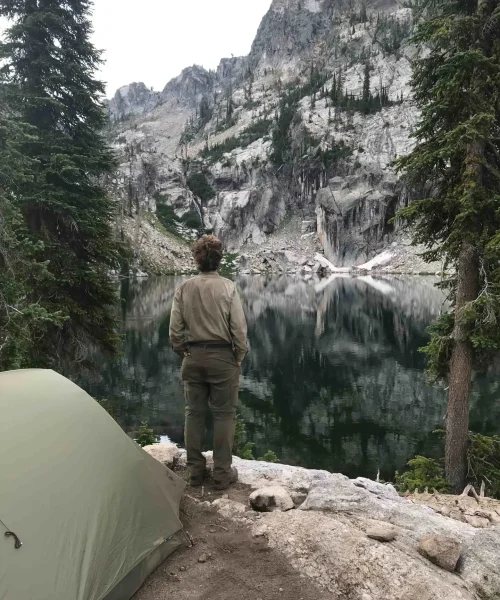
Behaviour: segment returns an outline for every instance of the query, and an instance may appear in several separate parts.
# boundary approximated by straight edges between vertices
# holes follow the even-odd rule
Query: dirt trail
[[[220,517],[215,508],[199,504],[201,490],[188,488],[181,506],[181,518],[194,543],[190,549],[187,542],[153,574],[135,596],[133,600],[243,600],[340,600],[339,598],[317,588],[311,580],[303,577],[293,569],[280,553],[270,548],[264,538],[253,538],[248,526]],[[250,491],[246,486],[237,485],[226,492],[231,500],[247,503]],[[204,499],[212,501],[223,495],[206,486]],[[207,561],[199,563],[200,558]]]

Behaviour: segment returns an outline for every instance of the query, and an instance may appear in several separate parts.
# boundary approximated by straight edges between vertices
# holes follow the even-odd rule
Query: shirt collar
[[[219,277],[219,273],[216,271],[212,271],[208,272],[201,272],[200,271],[199,276],[204,277]]]

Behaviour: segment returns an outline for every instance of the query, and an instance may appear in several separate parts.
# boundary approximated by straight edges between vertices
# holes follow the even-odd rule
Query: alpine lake
[[[427,277],[390,277],[333,275],[323,280],[286,277],[236,276],[247,319],[250,352],[242,367],[239,415],[245,426],[245,440],[253,444],[256,458],[271,450],[285,463],[343,473],[351,477],[363,476],[390,480],[415,454],[438,457],[441,453],[442,437],[435,431],[443,428],[446,409],[446,391],[441,387],[429,386],[425,372],[425,357],[419,350],[428,340],[427,327],[445,306],[443,293],[434,286],[435,280]],[[168,334],[171,307],[175,288],[183,279],[179,277],[158,277],[121,281],[120,288],[123,346],[121,354],[115,361],[96,356],[99,375],[80,377],[76,381],[104,405],[130,435],[146,420],[157,434],[182,444],[184,412],[183,388],[180,376],[181,359],[172,352]],[[500,433],[500,392],[496,368],[489,376],[476,374],[471,409],[471,430],[488,435]]]

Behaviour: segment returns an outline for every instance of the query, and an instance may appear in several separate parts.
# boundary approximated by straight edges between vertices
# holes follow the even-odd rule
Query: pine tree
[[[342,106],[343,98],[342,90],[343,84],[343,79],[341,66],[338,71],[338,72],[336,80],[337,90],[336,103],[339,108]]]
[[[6,370],[20,368],[31,363],[32,354],[37,345],[37,340],[44,332],[47,323],[61,327],[62,319],[60,314],[49,312],[35,302],[30,301],[29,291],[34,284],[49,276],[45,264],[36,261],[37,248],[29,237],[20,208],[16,202],[18,189],[30,180],[33,163],[19,152],[22,144],[29,139],[33,139],[33,131],[24,124],[15,122],[7,97],[0,72],[0,266],[0,370]]]
[[[88,0],[73,0],[65,4],[55,0],[0,0],[0,16],[9,18],[12,24],[0,46],[0,59],[5,77],[3,89],[15,111],[14,125],[18,127],[25,123],[32,134],[23,137],[19,145],[19,153],[30,164],[29,177],[22,179],[10,199],[16,215],[23,217],[18,229],[24,230],[33,263],[46,265],[46,276],[31,280],[25,303],[36,303],[40,310],[60,316],[60,322],[47,323],[29,363],[21,365],[53,365],[68,360],[84,360],[90,345],[96,343],[109,350],[116,348],[114,309],[117,296],[108,272],[119,264],[119,247],[113,240],[111,225],[114,208],[103,187],[103,179],[114,170],[114,156],[101,137],[105,116],[101,101],[104,91],[103,84],[94,79],[94,73],[100,62],[100,55],[89,41],[91,30],[89,19],[91,4]]]
[[[333,78],[333,80],[331,92],[331,99],[334,104],[336,103],[337,99],[337,89],[336,76],[334,73]]]
[[[199,118],[200,126],[202,127],[210,121],[212,117],[212,110],[209,103],[208,98],[204,95],[200,101],[199,112]]]
[[[367,14],[367,10],[366,5],[363,1],[361,8],[360,15],[360,21],[361,23],[365,23],[368,19]]]
[[[446,423],[446,477],[453,491],[460,492],[466,479],[469,408],[473,369],[485,369],[498,354],[500,347],[500,217],[500,8],[500,0],[446,0],[436,5],[426,21],[418,27],[414,42],[430,47],[430,54],[416,63],[413,78],[415,98],[422,115],[415,137],[417,144],[413,152],[399,162],[399,167],[407,172],[410,183],[419,190],[421,198],[402,212],[401,216],[416,225],[415,241],[427,244],[427,260],[442,259],[456,272],[444,282],[452,303],[452,311],[442,316],[432,330],[432,339],[426,350],[433,374],[448,381],[448,407]]]
[[[370,111],[370,104],[371,100],[370,85],[370,65],[368,61],[365,64],[364,72],[363,91],[362,100],[363,108],[363,112],[367,115]]]

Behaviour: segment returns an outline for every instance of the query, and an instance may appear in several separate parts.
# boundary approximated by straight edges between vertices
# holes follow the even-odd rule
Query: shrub
[[[232,275],[237,268],[238,257],[238,253],[226,253],[221,261],[221,265],[219,271],[220,274],[226,277]]]
[[[278,457],[272,450],[268,450],[263,456],[257,459],[257,460],[271,463],[278,463],[280,462]]]
[[[193,194],[199,198],[203,203],[213,198],[216,194],[214,190],[209,183],[205,174],[201,172],[191,173],[187,179],[187,183],[188,187]]]
[[[183,224],[187,227],[193,229],[200,229],[202,224],[200,217],[198,213],[194,211],[189,211],[180,216],[179,222]]]
[[[240,456],[242,459],[249,460],[255,460],[254,457],[253,452],[254,444],[251,442],[247,442],[243,448],[242,448]]]
[[[208,162],[213,163],[221,161],[225,153],[231,152],[233,150],[239,147],[240,145],[239,139],[235,137],[231,137],[218,144],[215,144],[211,146],[207,144],[200,153],[201,157],[208,160]]]
[[[169,232],[178,235],[178,226],[183,225],[192,229],[200,229],[202,224],[201,219],[198,213],[194,211],[189,211],[185,213],[180,217],[176,215],[173,207],[165,203],[160,203],[157,198],[158,203],[157,206],[157,217],[163,227]]]
[[[246,427],[241,417],[238,413],[236,416],[235,423],[234,448],[234,452],[236,455],[241,457],[241,453],[245,447],[246,441]]]
[[[439,492],[443,493],[447,493],[449,489],[444,473],[444,467],[439,464],[436,460],[421,456],[417,456],[408,462],[409,469],[401,475],[397,471],[395,475],[395,487],[400,492],[413,491],[424,488],[435,489]]]
[[[154,444],[159,442],[159,437],[155,434],[154,430],[150,429],[147,422],[142,422],[137,432],[135,440],[141,447],[143,447]]]
[[[241,147],[246,147],[252,143],[265,136],[269,134],[273,121],[269,119],[262,119],[255,121],[248,127],[242,131],[239,135]]]
[[[177,221],[177,217],[174,210],[172,206],[163,203],[161,204],[157,204],[157,210],[156,214],[158,219],[165,229],[171,233],[177,234],[177,231],[175,225]]]
[[[468,469],[467,482],[473,484],[478,491],[484,481],[487,496],[500,499],[500,436],[488,436],[470,433],[468,451]],[[444,469],[439,462],[433,459],[418,456],[408,462],[409,469],[400,475],[396,471],[395,480],[396,489],[401,492],[429,487],[445,493],[449,490],[448,486],[445,480]],[[438,430],[434,432],[444,438],[445,431]]]
[[[207,144],[200,154],[202,158],[206,159],[211,163],[222,161],[224,154],[231,152],[237,148],[245,148],[257,140],[263,137],[269,133],[273,122],[268,119],[261,119],[256,121],[239,133],[237,137],[235,136],[228,138],[221,143],[210,146]]]
[[[239,413],[236,417],[234,444],[234,451],[235,455],[245,460],[255,460],[254,451],[255,444],[253,442],[247,441],[246,427]],[[257,460],[275,463],[279,462],[279,459],[273,451],[269,450],[261,457]]]
[[[486,492],[488,496],[500,499],[500,436],[492,436],[490,437],[478,434],[470,434],[469,442],[468,457],[469,472],[468,473],[468,481],[479,488],[484,480],[486,486]]]

